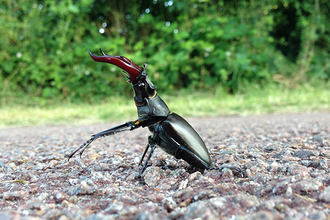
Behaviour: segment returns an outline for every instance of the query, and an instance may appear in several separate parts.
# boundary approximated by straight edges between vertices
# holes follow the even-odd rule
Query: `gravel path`
[[[118,134],[95,141],[82,157],[77,156],[68,161],[64,158],[93,134],[122,123],[113,123],[85,126],[50,126],[0,129],[0,219],[122,219],[292,219],[330,219],[330,177],[329,173],[330,145],[330,113],[309,113],[307,114],[289,114],[240,117],[186,118],[198,132],[210,150],[212,159],[216,166],[223,164],[240,167],[246,176],[242,177],[228,169],[201,172],[190,169],[185,162],[169,156],[157,148],[144,175],[144,179],[147,185],[141,185],[136,178],[139,170],[138,161],[147,143],[149,132],[146,128]]]

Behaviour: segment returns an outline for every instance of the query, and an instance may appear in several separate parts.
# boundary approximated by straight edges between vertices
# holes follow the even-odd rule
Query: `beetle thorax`
[[[132,84],[135,95],[134,98],[138,113],[138,119],[139,121],[143,121],[148,120],[152,118],[159,117],[166,118],[170,111],[165,103],[158,95],[156,91],[156,86],[152,85],[154,84],[149,80],[148,75],[148,74],[144,72],[143,71],[138,78],[138,82],[134,84]]]

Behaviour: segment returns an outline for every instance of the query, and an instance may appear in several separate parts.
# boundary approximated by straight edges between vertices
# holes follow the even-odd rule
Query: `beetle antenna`
[[[144,73],[146,73],[146,69],[147,65],[146,62],[144,65],[140,67],[140,71]]]

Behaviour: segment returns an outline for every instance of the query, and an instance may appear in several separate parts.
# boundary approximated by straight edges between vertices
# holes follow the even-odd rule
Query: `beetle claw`
[[[136,176],[135,179],[137,179],[141,185],[145,185],[148,186],[148,185],[144,180],[144,178],[140,175]]]
[[[147,184],[142,177],[143,176],[139,176],[137,177],[138,179],[140,184],[143,185],[147,185]]]

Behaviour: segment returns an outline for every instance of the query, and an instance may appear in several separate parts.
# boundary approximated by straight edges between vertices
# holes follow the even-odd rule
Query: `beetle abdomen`
[[[163,131],[167,137],[171,138],[172,140],[177,143],[177,147],[173,155],[177,158],[183,159],[193,166],[203,168],[207,168],[212,167],[212,163],[209,152],[205,145],[204,141],[201,139],[199,135],[185,119],[175,113],[171,113],[167,118],[167,119],[160,123]],[[175,146],[159,146],[166,151],[168,147],[172,148]]]

